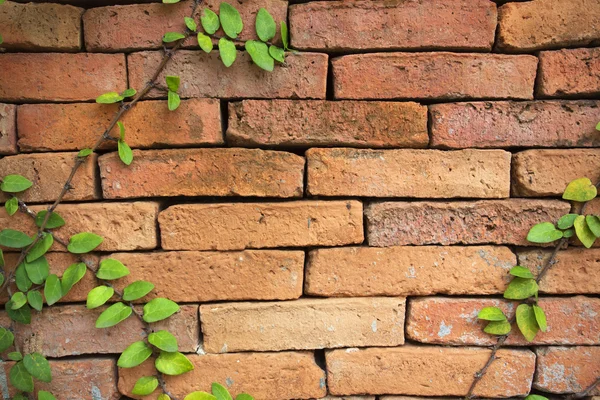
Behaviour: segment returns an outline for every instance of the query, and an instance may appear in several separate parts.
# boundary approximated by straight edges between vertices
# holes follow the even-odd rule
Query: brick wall
[[[509,268],[518,262],[537,272],[550,253],[525,241],[527,230],[537,222],[557,219],[570,209],[559,197],[569,180],[583,176],[600,180],[600,91],[600,0],[537,0],[522,2],[478,0],[330,1],[232,0],[248,25],[240,37],[251,40],[253,17],[264,6],[279,20],[288,18],[292,46],[303,51],[269,74],[254,67],[245,53],[229,70],[221,66],[216,53],[205,55],[192,40],[173,58],[165,73],[181,75],[182,107],[170,114],[162,93],[156,90],[123,119],[136,160],[129,168],[122,165],[109,145],[86,161],[59,211],[69,224],[59,230],[66,235],[85,230],[105,236],[97,257],[115,256],[133,271],[119,286],[141,278],[157,285],[149,297],[166,296],[183,304],[182,311],[166,322],[197,369],[167,382],[174,394],[207,389],[213,380],[227,385],[234,394],[245,390],[261,400],[315,399],[396,400],[465,395],[475,372],[486,362],[492,340],[475,316],[483,306],[498,305],[510,315],[515,305],[502,299]],[[171,6],[136,0],[60,0],[50,3],[7,2],[0,7],[0,28],[6,51],[0,58],[0,175],[20,172],[36,184],[23,198],[37,210],[55,199],[79,149],[92,145],[117,108],[92,102],[102,92],[142,87],[161,60],[160,39],[164,31],[179,29],[191,6],[189,0]],[[571,248],[558,254],[558,262],[541,282],[541,303],[547,312],[550,329],[528,344],[516,334],[475,391],[482,397],[518,397],[534,391],[552,395],[580,392],[600,374],[600,249]],[[55,379],[48,387],[62,399],[119,399],[151,365],[118,371],[117,354],[144,333],[134,318],[115,328],[96,330],[93,322],[101,310],[86,310],[82,303],[95,282],[88,276],[60,304],[37,316],[21,335],[52,359]],[[35,230],[25,215],[9,217],[0,210],[0,226]],[[61,273],[73,260],[58,247],[49,255],[54,273]],[[205,0],[205,5],[216,10],[220,0]],[[18,255],[7,255],[8,266]]]

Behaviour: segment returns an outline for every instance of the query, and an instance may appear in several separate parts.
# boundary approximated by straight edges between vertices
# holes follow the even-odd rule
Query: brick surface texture
[[[53,381],[36,381],[31,400],[47,389],[59,400],[157,399],[165,390],[178,400],[195,391],[209,391],[214,381],[226,386],[234,398],[246,392],[258,400],[456,400],[465,397],[477,372],[485,365],[498,338],[484,332],[478,313],[484,307],[497,306],[512,318],[520,302],[503,298],[512,267],[520,264],[540,280],[538,303],[545,311],[549,328],[528,343],[513,320],[511,333],[473,392],[478,399],[521,398],[534,393],[554,399],[563,396],[600,400],[600,388],[589,388],[600,376],[600,239],[588,250],[575,238],[559,249],[548,268],[555,246],[527,241],[530,227],[581,211],[582,204],[561,199],[570,181],[581,177],[600,182],[600,0],[204,0],[192,13],[200,32],[207,9],[219,13],[223,1],[238,9],[244,25],[236,40],[236,62],[224,68],[217,44],[225,34],[222,25],[212,37],[214,49],[208,54],[200,49],[196,33],[186,29],[184,18],[191,15],[196,0],[6,0],[0,7],[0,180],[17,173],[32,181],[33,187],[15,195],[22,202],[13,217],[5,205],[14,194],[0,192],[0,230],[17,229],[32,237],[39,233],[34,214],[48,209],[61,196],[56,210],[67,224],[52,230],[54,242],[45,255],[49,273],[62,277],[70,266],[84,261],[88,272],[54,305],[32,312],[31,324],[11,323],[6,306],[15,292],[44,289],[24,279],[33,263],[21,260],[21,249],[1,246],[4,277],[17,276],[0,286],[0,326],[14,331],[17,341],[0,355],[0,394],[12,399],[10,351],[38,352],[49,358]],[[130,344],[160,330],[171,331],[195,370],[179,376],[160,375],[161,385],[146,398],[132,391],[141,376],[155,376],[156,351],[135,368],[118,368],[117,359]],[[288,27],[290,51],[271,73],[256,67],[244,44],[257,39],[256,20],[262,7],[274,17],[276,34],[267,44],[282,47],[282,21]],[[155,285],[146,295],[125,304],[136,312],[115,327],[95,329],[96,318],[140,279]],[[178,302],[180,310],[164,321],[143,325],[144,305],[160,297]],[[80,255],[67,251],[72,236],[85,231],[101,235],[104,241],[93,251]],[[123,262],[130,274],[107,283],[93,273],[108,258]],[[87,309],[88,292],[105,283],[117,292],[99,308]],[[99,95],[131,88],[141,97],[111,104],[96,103]],[[180,107],[169,111],[166,76],[180,76]],[[124,139],[134,154],[131,166],[120,161],[118,120],[125,126]],[[600,198],[585,204],[585,214],[600,215]],[[181,43],[163,43],[166,32],[186,33]],[[95,148],[87,158],[78,158],[80,149]],[[79,166],[70,185],[64,187],[74,165]]]

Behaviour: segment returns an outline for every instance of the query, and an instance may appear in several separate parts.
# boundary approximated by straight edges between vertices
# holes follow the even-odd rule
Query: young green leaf
[[[117,125],[119,129],[120,133],[120,140],[124,140],[125,138],[125,129],[124,125],[121,121],[117,121]]]
[[[179,2],[181,0],[163,0],[161,1],[165,4],[174,4]]]
[[[135,89],[131,88],[129,88],[122,92],[120,95],[125,98],[131,97],[135,95],[137,93]]]
[[[115,259],[108,258],[101,260],[99,268],[96,274],[97,278],[105,280],[113,280],[121,278],[130,274],[129,269],[119,261]]]
[[[10,199],[5,202],[5,208],[9,216],[13,216],[18,210],[18,198],[16,197],[11,197]]]
[[[178,32],[166,32],[162,39],[163,42],[168,43],[174,42],[185,38],[185,35],[182,34]]]
[[[511,326],[509,322],[505,320],[506,321],[492,321],[488,323],[484,329],[484,332],[494,335],[507,335],[511,330]]]
[[[14,341],[14,336],[12,332],[7,329],[0,327],[0,353],[2,353],[8,349],[9,347],[13,345]]]
[[[179,91],[180,83],[180,77],[178,76],[166,76],[166,82],[168,89],[169,90],[175,92]]]
[[[62,292],[61,283],[57,275],[51,273],[46,280],[44,291],[44,296],[46,301],[49,306],[57,302],[62,296]]]
[[[78,157],[82,157],[80,158],[86,157],[92,154],[93,152],[93,150],[89,148],[85,148],[81,150],[80,150],[78,154]]]
[[[22,292],[15,292],[12,296],[10,300],[11,304],[11,309],[16,310],[22,307],[27,303],[27,299],[25,294]]]
[[[549,400],[548,398],[540,395],[531,394],[524,398],[526,399],[523,400]]]
[[[22,291],[26,291],[30,289],[32,285],[32,282],[28,276],[24,263],[20,263],[15,272],[15,278],[16,284],[18,289]]]
[[[289,37],[288,28],[286,22],[282,21],[281,20],[280,28],[282,41],[285,51],[289,50]]]
[[[77,283],[85,276],[87,269],[86,265],[83,263],[74,263],[67,268],[63,274],[61,282],[61,287],[63,296],[67,294],[76,283]]]
[[[201,18],[201,23],[204,30],[207,34],[211,35],[215,33],[219,29],[220,25],[219,19],[218,15],[208,8],[204,8]]]
[[[15,352],[11,352],[7,355],[10,360],[15,361],[21,361],[23,358],[23,354],[17,351],[13,351]]]
[[[53,244],[54,240],[53,235],[45,233],[43,233],[42,239],[38,240],[38,242],[33,246],[29,252],[26,257],[26,262],[32,262],[38,259],[44,255],[50,249]]]
[[[106,328],[114,326],[126,319],[131,315],[132,309],[124,304],[120,302],[112,305],[105,310],[101,314],[96,321],[95,328]]]
[[[155,362],[155,366],[157,370],[167,375],[180,375],[184,373],[188,372],[194,369],[193,365],[186,356],[178,352],[166,352],[162,351],[158,357]]]
[[[3,254],[3,252],[0,248],[0,267],[4,267],[5,266],[5,262]],[[0,283],[0,287],[4,282],[4,276],[2,272],[0,270],[0,278],[1,282]]]
[[[57,400],[51,393],[46,391],[40,390],[38,393],[38,400]]]
[[[515,277],[510,283],[504,293],[504,298],[514,300],[521,300],[526,299],[537,294],[538,290],[538,286],[535,280],[517,277]]]
[[[274,38],[276,33],[276,24],[273,18],[269,12],[265,8],[260,8],[257,14],[256,19],[255,26],[257,35],[262,42],[266,42]]]
[[[566,238],[570,238],[574,236],[575,234],[575,230],[573,228],[569,228],[563,232],[563,237]]]
[[[277,61],[281,63],[285,63],[285,51],[277,46],[272,45],[270,46],[269,47],[269,53],[272,58]]]
[[[159,349],[163,351],[170,352],[176,352],[178,349],[178,343],[176,337],[169,332],[164,330],[159,331],[151,333],[148,337],[149,343],[153,345]]]
[[[43,382],[51,382],[52,377],[50,365],[46,358],[42,354],[35,352],[24,356],[23,363],[27,371],[35,378]]]
[[[155,286],[151,283],[146,281],[141,280],[132,283],[125,287],[123,291],[123,301],[132,301],[137,300],[145,296],[153,290]]]
[[[536,305],[532,305],[533,309],[536,320],[539,327],[542,332],[546,332],[547,330],[547,321],[546,316],[544,310],[540,307]]]
[[[184,17],[184,21],[186,26],[190,31],[195,32],[196,32],[197,28],[197,25],[193,18],[188,17]]]
[[[586,248],[590,248],[593,244],[596,239],[596,237],[587,225],[585,216],[578,216],[575,220],[574,225],[575,231],[578,238]]]
[[[149,323],[156,322],[167,318],[177,312],[180,308],[178,304],[168,299],[164,298],[156,298],[151,300],[151,301],[144,305],[143,312],[143,320]]]
[[[96,103],[105,104],[112,104],[117,103],[123,100],[124,100],[124,96],[123,96],[116,92],[110,92],[108,93],[102,94],[102,95],[96,98]]]
[[[117,365],[122,368],[132,368],[137,366],[142,363],[152,355],[152,349],[143,341],[137,341],[130,345],[121,355],[118,360]]]
[[[596,126],[596,130],[600,131],[600,121]]]
[[[24,233],[15,230],[9,229],[5,229],[0,232],[0,245],[11,248],[18,248],[18,249],[26,247],[33,243],[33,239],[28,236]]]
[[[23,324],[31,324],[31,308],[27,305],[22,307],[17,310],[12,310],[12,304],[9,300],[5,305],[5,309],[9,317],[14,321],[19,322]]]
[[[159,384],[158,379],[154,376],[146,376],[138,379],[134,386],[132,390],[132,394],[143,396],[151,395],[150,394],[155,391]]]
[[[577,214],[567,214],[563,216],[558,220],[557,224],[558,228],[563,229],[567,229],[573,227],[573,225],[575,218],[579,215]]]
[[[134,157],[133,154],[132,150],[128,144],[123,140],[118,140],[118,154],[120,159],[124,164],[129,166],[132,162]]]
[[[597,238],[600,237],[600,220],[597,216],[591,215],[589,215],[584,218],[586,218],[586,222],[589,229]]]
[[[160,394],[157,399],[158,400],[171,400],[171,397],[165,394]]]
[[[103,305],[112,297],[114,293],[114,288],[102,285],[95,288],[91,290],[88,294],[86,304],[87,309],[93,309],[99,307]]]
[[[45,256],[43,256],[31,262],[24,261],[23,265],[28,277],[30,281],[38,285],[43,284],[46,280],[49,275],[49,264]]]
[[[533,309],[530,305],[524,304],[520,304],[517,308],[516,313],[516,317],[517,325],[519,329],[528,342],[531,342],[535,337],[539,329]]]
[[[32,377],[25,367],[22,361],[18,362],[10,369],[9,374],[10,383],[17,389],[24,392],[33,392],[34,388],[33,378]]]
[[[208,36],[202,33],[198,33],[197,37],[200,48],[207,53],[209,53],[213,50],[213,46],[212,39]]]
[[[42,311],[43,305],[43,299],[42,295],[39,291],[35,290],[33,291],[29,291],[27,294],[27,299],[30,306],[34,309],[38,311]]]
[[[20,175],[8,175],[2,178],[2,182],[0,185],[0,190],[7,193],[16,193],[24,191],[30,188],[34,184],[30,180]]]
[[[172,91],[168,91],[168,109],[171,111],[175,111],[179,106],[181,101],[180,97],[177,93]]]
[[[509,272],[511,275],[522,278],[526,278],[533,279],[534,277],[530,270],[528,268],[520,266],[516,266],[512,268]]]
[[[580,178],[570,182],[565,190],[563,195],[563,199],[568,200],[583,202],[589,201],[595,198],[597,194],[597,189],[588,178]]]
[[[237,36],[243,29],[243,22],[239,13],[234,7],[229,4],[225,2],[221,2],[220,7],[219,14],[221,25],[226,35],[233,39],[237,38]]]
[[[184,399],[185,400],[216,400],[216,397],[206,392],[200,391],[196,391],[187,395]]]
[[[70,253],[77,254],[82,254],[87,253],[93,250],[99,246],[103,242],[103,238],[95,234],[87,232],[83,232],[75,235],[71,237],[67,248]]]
[[[246,50],[251,57],[254,63],[261,68],[267,71],[273,71],[274,66],[274,62],[273,58],[269,54],[268,46],[264,43],[257,41],[252,40],[248,40],[245,45]]]
[[[218,43],[219,51],[221,59],[223,63],[226,67],[230,67],[235,60],[237,55],[237,51],[233,42],[225,38],[221,38]],[[221,4],[226,4],[225,2]]]
[[[534,225],[530,230],[527,236],[527,240],[534,243],[549,243],[562,238],[563,237],[563,233],[555,228],[553,224],[549,222],[545,222]]]
[[[478,318],[483,320],[492,321],[504,321],[507,319],[505,315],[502,310],[497,307],[484,307],[478,314]]]
[[[45,227],[47,229],[53,229],[61,227],[65,225],[65,221],[60,215],[55,212],[52,212],[49,218]],[[41,227],[44,220],[48,212],[48,211],[44,210],[37,213],[35,221],[37,226]]]
[[[3,38],[1,34],[0,36],[0,44],[4,43],[3,42]],[[4,2],[4,0],[0,0],[0,1]]]
[[[218,400],[233,400],[232,396],[230,394],[227,389],[218,383],[217,384],[216,382],[211,384],[212,393],[217,399]]]

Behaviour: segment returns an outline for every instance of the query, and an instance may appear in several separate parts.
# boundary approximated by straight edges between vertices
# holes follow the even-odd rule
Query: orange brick
[[[17,139],[16,106],[8,104],[0,104],[0,155],[8,155],[17,153]]]
[[[578,393],[584,390],[592,384],[600,375],[600,347],[595,347],[585,346],[583,347],[542,347],[536,348],[537,360],[537,371],[533,387],[544,392],[559,394],[568,393]],[[593,395],[600,395],[600,388],[597,387],[588,394]]]
[[[584,48],[580,49],[549,51],[544,51],[539,54],[540,65],[536,92],[539,97],[590,97],[600,95],[600,48]]]

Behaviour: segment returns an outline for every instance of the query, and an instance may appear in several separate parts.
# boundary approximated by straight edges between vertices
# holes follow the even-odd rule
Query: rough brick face
[[[104,198],[158,197],[163,196],[244,196],[267,197],[302,197],[303,191],[304,159],[291,153],[248,149],[180,149],[176,150],[161,150],[133,151],[134,161],[130,166],[123,164],[116,152],[99,157],[100,172]]]
[[[577,97],[582,98],[596,96],[600,93],[600,48],[592,48],[588,49],[581,49],[550,51],[544,51],[539,54],[540,65],[538,77],[537,95],[541,97]]]
[[[384,248],[350,247],[312,250],[309,255],[306,273],[305,293],[309,295],[330,297],[335,296],[402,296],[444,294],[453,295],[502,293],[509,281],[508,270],[517,263],[515,255],[507,247],[480,246],[458,247],[427,246],[427,247],[408,246]]]
[[[459,197],[478,198],[500,198],[509,197],[510,187],[510,153],[503,151],[468,150],[453,152],[445,152],[433,150],[366,150],[344,149],[311,149],[306,152],[308,171],[307,192],[312,195],[335,196],[394,197],[438,198],[455,198]]]
[[[528,52],[537,50],[559,48],[564,47],[587,46],[600,40],[600,3],[594,0],[566,0],[554,1],[550,4],[544,0],[536,0],[528,2],[504,4],[498,11],[499,16],[498,49],[513,52]]]
[[[416,2],[358,1],[354,2],[338,2],[324,1],[293,5],[290,8],[290,17],[292,45],[299,49],[336,51],[351,50],[421,50],[440,49],[489,51],[493,44],[496,25],[496,7],[492,2],[483,0],[428,0]]]
[[[126,129],[126,141],[131,148],[181,147],[223,144],[219,102],[213,99],[192,99],[182,101],[176,113],[167,111],[167,104],[163,101],[141,101],[123,117],[122,121]],[[90,146],[96,142],[99,134],[107,127],[117,110],[117,105],[79,103],[77,104],[35,104],[19,106],[17,119],[19,135],[19,148],[23,151],[60,151],[79,150]],[[117,147],[114,142],[106,142],[101,149],[112,149]],[[115,138],[120,134],[116,126],[110,134]]]
[[[378,102],[334,101],[266,100],[262,101],[247,100],[229,104],[229,125],[227,131],[227,139],[229,143],[245,147],[266,146],[306,147],[319,146],[377,147],[405,147],[418,148],[427,147],[429,140],[427,129],[427,111],[425,107],[412,102]]]
[[[46,53],[42,54],[8,53],[0,55],[0,68],[3,72],[0,76],[0,100],[16,102],[47,101],[85,101],[94,99],[105,92],[126,90],[126,76],[125,59],[123,55],[89,54],[82,53],[74,54],[56,54]]]
[[[440,347],[406,345],[402,347],[335,350],[326,352],[328,379],[328,387],[331,394],[344,395],[365,393],[382,394],[405,394],[423,396],[464,396],[467,392],[474,374],[488,359],[491,350],[471,348],[448,348]],[[502,349],[497,353],[502,362],[493,363],[475,391],[475,396],[498,397],[524,396],[529,392],[535,367],[535,356],[531,351]]]
[[[17,151],[16,110],[16,106],[8,104],[0,104],[0,155],[6,155],[15,154]]]
[[[81,47],[81,17],[83,9],[67,5],[49,4],[36,4],[32,3],[22,4],[7,1],[0,10],[0,24],[4,41],[1,47],[13,50],[38,51],[78,51]]]
[[[232,250],[248,248],[326,246],[361,243],[363,239],[362,204],[356,201],[297,201],[280,203],[236,203],[175,205],[160,213],[159,220],[163,249],[176,250]]]
[[[350,55],[337,58],[332,61],[334,96],[340,99],[425,99],[447,100],[477,98],[498,99],[506,98],[515,99],[532,99],[537,63],[537,59],[531,55],[513,56],[490,54],[465,54],[441,52],[437,53],[390,53]]]
[[[443,244],[484,244],[489,243],[500,244],[533,245],[526,240],[527,233],[532,226],[539,222],[554,221],[570,211],[568,202],[549,200],[526,200],[512,199],[493,201],[431,203],[425,202],[391,202],[371,203],[366,209],[368,243],[372,246],[382,247],[400,245]]]
[[[536,349],[537,359],[537,368],[538,372],[533,383],[534,388],[538,389],[545,392],[558,394],[567,393],[576,393],[584,390],[595,381],[600,374],[600,347],[540,347]],[[588,393],[592,395],[600,395],[600,390],[597,386],[597,388]]]
[[[273,72],[264,71],[251,64],[251,60],[246,52],[238,52],[236,62],[230,67],[225,69],[216,51],[207,54],[202,51],[187,51],[183,50],[178,52],[160,76],[158,81],[163,82],[166,75],[176,75],[181,77],[182,84],[179,91],[181,97],[209,97],[232,98],[248,97],[255,98],[311,98],[320,99],[325,98],[328,55],[313,53],[304,53],[297,55],[291,55],[286,58],[286,68],[275,68]],[[129,83],[133,87],[142,87],[156,69],[162,57],[161,52],[138,52],[128,56]],[[152,96],[164,96],[163,92],[151,91]],[[2,62],[0,57],[0,67]]]
[[[28,203],[43,202],[48,202],[56,200],[76,161],[77,153],[49,153],[47,154],[32,154],[11,156],[0,159],[0,177],[11,174],[19,174],[33,182],[33,186],[17,196],[22,200]],[[97,171],[97,155],[90,155],[80,167],[72,182],[72,189],[67,192],[64,197],[64,201],[85,200],[99,199],[99,183],[96,179]],[[5,201],[8,197],[0,193],[0,201]]]
[[[356,299],[302,299],[294,301],[270,303],[230,303],[200,306],[200,313],[204,343],[204,350],[211,353],[219,353],[243,351],[266,351],[297,350],[361,346],[395,346],[404,344],[404,322],[405,298],[358,298]]]

